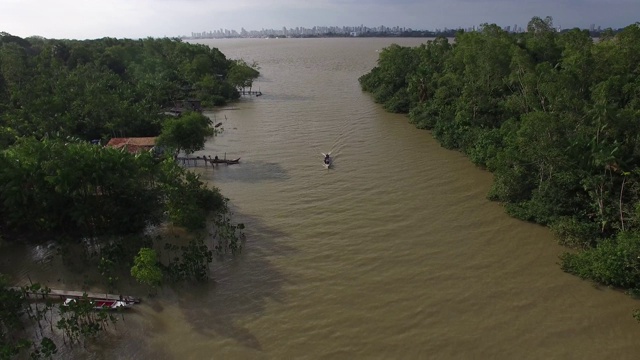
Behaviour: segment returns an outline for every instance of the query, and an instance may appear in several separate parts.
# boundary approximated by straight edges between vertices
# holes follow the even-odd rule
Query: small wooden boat
[[[228,164],[226,165],[234,164],[238,164],[240,160],[240,158],[232,159],[220,159],[210,158],[208,159],[211,164]]]
[[[324,155],[323,163],[323,167],[327,169],[329,169],[332,164],[333,159],[334,158],[330,157],[330,153],[324,154],[326,153],[322,153],[323,157]]]
[[[124,309],[129,308],[133,306],[135,302],[134,301],[122,300],[100,299],[91,299],[90,302],[93,306],[95,310],[111,310]],[[77,300],[74,298],[67,298],[62,305],[66,306],[70,306],[70,305]]]

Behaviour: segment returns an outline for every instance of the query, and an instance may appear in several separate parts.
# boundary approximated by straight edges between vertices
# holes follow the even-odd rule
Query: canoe
[[[122,300],[100,299],[92,299],[90,301],[93,306],[95,310],[113,310],[129,308],[133,306],[134,302],[132,301]],[[74,298],[67,298],[62,305],[66,306],[70,306],[70,305],[77,300]]]
[[[323,163],[323,167],[327,169],[328,169],[331,167],[333,159],[330,155],[327,160],[326,156],[331,154],[330,153],[324,154],[326,153],[322,153],[323,157],[324,155]]]
[[[228,159],[210,159],[212,158],[208,159],[211,164],[228,164],[226,165],[234,164],[238,164],[240,160],[240,158],[232,159],[226,160]]]

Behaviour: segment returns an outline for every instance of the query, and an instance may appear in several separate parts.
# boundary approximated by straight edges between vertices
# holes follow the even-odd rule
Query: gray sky
[[[330,26],[396,26],[426,29],[467,27],[484,23],[493,23],[503,26],[517,24],[524,27],[533,16],[553,16],[555,26],[588,28],[591,23],[597,26],[619,28],[640,21],[640,0],[279,0],[35,0],[0,0],[0,31],[23,37],[37,35],[49,38],[70,38],[81,39],[107,37],[129,38],[177,36],[223,28],[237,30],[259,30],[263,28]]]

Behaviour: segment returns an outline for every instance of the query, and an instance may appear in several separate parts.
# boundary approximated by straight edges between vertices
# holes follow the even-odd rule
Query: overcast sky
[[[211,31],[222,28],[239,31],[243,28],[250,30],[321,26],[398,26],[416,29],[426,29],[467,27],[484,23],[493,23],[504,26],[517,24],[524,27],[533,16],[553,16],[555,26],[588,28],[592,23],[596,26],[618,28],[640,21],[640,0],[224,0],[0,0],[0,31],[23,37],[35,35],[51,38],[69,38],[80,39],[108,37],[135,38],[189,35],[193,32]]]

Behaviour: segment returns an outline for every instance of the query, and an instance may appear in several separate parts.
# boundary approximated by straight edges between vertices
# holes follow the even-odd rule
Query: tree
[[[161,163],[162,168],[160,181],[165,199],[165,207],[168,218],[174,225],[183,227],[191,231],[195,231],[204,228],[206,224],[207,216],[212,212],[222,212],[226,210],[226,205],[223,197],[217,188],[209,188],[200,180],[199,175],[187,171],[183,168],[179,166],[172,159],[168,159]]]
[[[165,250],[172,252],[179,252],[179,256],[174,256],[167,268],[168,273],[171,278],[175,280],[189,280],[204,281],[208,279],[209,275],[209,265],[213,260],[213,253],[204,242],[202,236],[189,241],[188,245],[179,246],[169,243],[165,243]]]
[[[226,104],[228,99],[236,99],[240,97],[240,95],[235,87],[227,82],[224,81],[217,77],[210,75],[206,75],[200,81],[195,84],[195,92],[198,98],[203,100],[202,101],[203,106],[221,106]]]
[[[158,112],[186,98],[196,98],[206,105],[218,105],[240,97],[235,86],[250,86],[259,73],[255,64],[247,65],[243,60],[229,60],[217,49],[202,45],[184,43],[176,39],[153,39],[135,40],[106,38],[95,40],[80,41],[37,38],[23,39],[0,32],[0,126],[10,129],[20,136],[35,136],[40,139],[48,134],[57,133],[89,140],[118,136],[157,136],[160,131]],[[231,80],[237,83],[231,84],[228,75],[233,67]],[[0,141],[4,141],[3,132],[0,132]]]
[[[40,141],[33,139],[23,139],[8,150],[0,153],[0,175],[0,211],[4,216],[0,219],[0,223],[14,230],[51,231],[61,234],[78,234],[89,237],[134,233],[151,224],[159,222],[161,214],[161,195],[154,183],[160,170],[149,153],[134,155],[112,148],[103,148],[73,139],[47,139]]]
[[[378,64],[371,72],[360,77],[359,81],[363,90],[370,91],[373,95],[375,101],[384,105],[385,109],[393,112],[402,113],[408,112],[410,108],[410,103],[407,88],[409,81],[417,68],[420,60],[416,51],[409,47],[404,47],[397,44],[393,44],[381,51]]]
[[[232,64],[227,75],[227,81],[232,85],[243,90],[248,87],[250,91],[253,84],[253,80],[259,76],[259,73],[257,69],[257,64],[248,65],[244,60],[235,60]]]
[[[46,298],[51,290],[37,283],[17,289],[10,287],[6,276],[0,273],[0,359],[10,359],[25,355],[28,348],[32,349],[30,356],[33,360],[43,357],[49,358],[58,351],[54,342],[44,334],[52,328],[52,313],[53,305],[50,301],[46,301],[44,306],[36,304],[32,305],[26,293],[30,292]],[[33,329],[35,333],[31,338],[25,329]],[[49,329],[44,327],[48,321]],[[39,344],[34,340],[40,338]]]
[[[206,137],[213,135],[213,129],[211,126],[211,120],[207,117],[199,113],[191,112],[176,118],[170,118],[164,121],[161,133],[157,140],[158,145],[175,149],[179,151],[182,150],[189,154],[204,148]]]
[[[134,259],[134,265],[131,269],[131,275],[139,282],[147,285],[154,289],[162,283],[163,275],[161,269],[158,265],[157,252],[150,248],[141,248],[138,254]]]
[[[111,313],[104,309],[96,311],[94,301],[88,298],[86,292],[83,297],[74,299],[59,306],[59,318],[55,326],[63,332],[63,339],[65,343],[71,346],[75,343],[84,342],[88,339],[97,337],[111,325],[113,325],[117,322],[117,318]]]
[[[619,234],[616,238],[608,239],[599,243],[595,248],[577,254],[567,253],[562,255],[562,265],[564,270],[584,278],[591,279],[603,284],[630,289],[638,293],[640,290],[640,259],[637,254],[640,254],[640,235],[636,232],[624,232]]]

